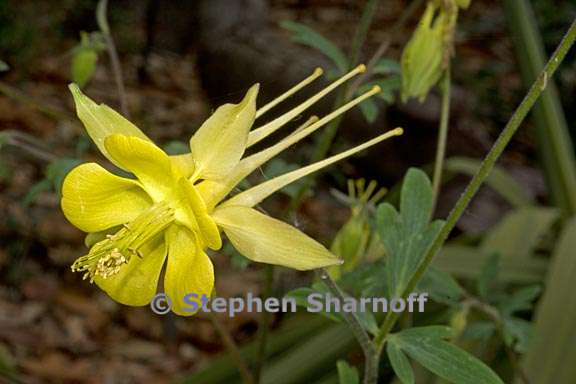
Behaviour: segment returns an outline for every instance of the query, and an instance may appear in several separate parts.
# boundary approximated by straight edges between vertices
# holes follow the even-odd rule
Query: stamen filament
[[[317,121],[309,125],[309,120],[294,132],[279,142],[242,160],[227,178],[227,186],[228,190],[222,189],[219,198],[223,198],[238,183],[256,169],[281,152],[314,132],[341,114],[352,108],[364,100],[380,92],[380,87],[375,86],[362,95],[354,99]]]
[[[368,200],[368,204],[375,204],[382,199],[387,192],[387,189],[382,187]]]
[[[369,198],[376,188],[377,187],[377,183],[375,180],[371,180],[373,181],[370,181],[361,199],[362,203],[367,203],[367,202]]]
[[[376,144],[391,137],[400,135],[404,132],[402,128],[396,128],[355,147],[341,153],[299,169],[274,178],[238,194],[221,204],[222,207],[235,205],[239,205],[248,207],[252,207],[280,189],[293,182],[312,173],[336,162],[352,155]]]
[[[255,117],[256,119],[263,115],[271,109],[285,100],[303,88],[308,85],[321,76],[324,72],[322,68],[316,68],[312,74],[308,77],[293,87],[283,94],[274,99],[257,110]]]
[[[354,69],[319,92],[295,108],[266,124],[250,132],[247,144],[247,148],[257,143],[265,138],[296,117],[315,103],[333,90],[353,77],[364,72],[366,68],[365,65],[361,64]]]
[[[301,125],[288,136],[290,136],[294,135],[302,131],[306,128],[307,128],[314,123],[318,122],[320,117],[313,115],[303,124]]]
[[[96,276],[107,278],[116,274],[120,271],[121,266],[128,263],[133,255],[141,257],[139,249],[155,237],[166,228],[174,219],[174,210],[165,203],[161,202],[156,204],[141,214],[131,222],[125,225],[113,235],[109,235],[103,240],[95,244],[90,250],[88,254],[81,257],[76,260],[71,267],[73,272],[84,272],[83,280],[90,277],[90,282],[93,282]]]

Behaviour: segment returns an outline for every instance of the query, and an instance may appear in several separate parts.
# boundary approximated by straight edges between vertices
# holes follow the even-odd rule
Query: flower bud
[[[441,10],[437,14],[438,7],[432,3],[428,3],[427,7],[423,16],[411,39],[406,46],[403,52],[401,60],[402,76],[402,99],[405,103],[409,98],[414,97],[418,98],[421,102],[425,99],[429,91],[439,80],[443,71],[444,45],[444,21],[445,15]]]

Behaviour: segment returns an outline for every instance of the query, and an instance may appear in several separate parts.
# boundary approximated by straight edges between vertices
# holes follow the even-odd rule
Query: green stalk
[[[359,62],[362,49],[375,14],[379,1],[380,0],[369,0],[364,9],[361,18],[359,25],[355,33],[351,50],[351,54],[349,64],[349,70],[356,66]]]
[[[378,354],[370,337],[361,324],[357,314],[354,312],[342,312],[342,316],[346,322],[356,339],[362,348],[365,360],[364,373],[364,384],[376,384],[378,376]],[[340,288],[330,276],[326,269],[322,268],[319,272],[319,276],[333,294],[342,302],[344,302],[345,298],[344,294]]]
[[[242,378],[242,379],[245,384],[255,384],[256,382],[253,375],[250,371],[246,362],[246,361],[241,354],[238,346],[229,332],[223,324],[221,323],[216,314],[210,312],[209,317],[216,330],[219,334],[227,350],[238,369]]]
[[[300,340],[306,340],[313,336],[323,332],[332,325],[330,321],[320,316],[301,315],[297,315],[284,321],[282,327],[269,333],[267,348],[267,354],[269,358],[275,356],[284,355]],[[206,384],[236,382],[240,379],[238,370],[230,354],[226,353],[211,360],[209,365],[201,370],[185,378],[180,382],[183,384]],[[259,346],[257,341],[246,344],[240,348],[240,353],[245,360],[249,363],[255,363],[258,353]]]
[[[534,107],[532,116],[534,120],[538,148],[553,202],[568,215],[576,214],[576,163],[574,157],[574,150],[556,86],[550,78],[549,83],[541,98]],[[524,82],[527,86],[533,82],[545,63],[545,55],[544,48],[533,11],[529,1],[525,0],[505,0],[505,14],[510,23],[510,32],[514,40],[519,64]]]
[[[509,142],[536,102],[538,98],[546,88],[553,75],[576,39],[576,19],[575,19],[556,50],[506,125],[481,165],[478,171],[472,179],[450,213],[446,221],[426,255],[404,290],[404,298],[408,293],[412,292],[447,239],[450,233],[487,177]],[[389,312],[381,326],[380,331],[375,340],[376,348],[381,351],[386,342],[386,338],[398,319],[398,313]]]
[[[123,115],[127,118],[130,117],[129,112],[121,67],[120,62],[116,48],[107,19],[107,10],[108,0],[100,0],[97,5],[96,16],[98,25],[104,37],[112,68],[113,74],[118,92],[118,96],[121,110]]]
[[[258,350],[256,362],[254,366],[254,376],[257,384],[260,382],[262,367],[266,358],[266,350],[268,338],[268,334],[270,323],[270,313],[267,311],[263,311],[260,316],[260,322],[258,332]],[[263,299],[269,298],[272,294],[274,276],[274,265],[266,265],[263,272],[265,281],[264,286]]]
[[[449,123],[450,107],[451,93],[450,89],[451,83],[450,66],[448,63],[448,66],[444,73],[443,80],[441,84],[442,98],[441,114],[439,128],[437,145],[433,177],[433,184],[432,182],[434,201],[437,202],[439,191],[442,179],[442,175],[446,150],[446,146]]]

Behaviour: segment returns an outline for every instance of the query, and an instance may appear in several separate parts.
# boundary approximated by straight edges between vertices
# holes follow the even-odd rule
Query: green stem
[[[238,347],[226,327],[221,323],[216,314],[209,312],[209,317],[216,330],[219,334],[232,359],[237,367],[240,373],[245,384],[255,384],[256,382],[253,375],[250,371],[246,362],[242,356]]]
[[[453,208],[432,245],[404,290],[404,296],[413,291],[436,255],[448,237],[450,233],[487,177],[509,142],[534,105],[538,98],[546,88],[548,81],[552,77],[576,39],[576,19],[575,19],[557,48],[506,125],[478,170]],[[380,331],[375,340],[377,349],[381,351],[386,342],[386,338],[398,319],[398,313],[389,312],[381,326]]]
[[[441,85],[442,97],[441,114],[439,128],[437,145],[433,177],[433,191],[434,201],[437,201],[441,183],[446,150],[446,146],[449,123],[450,107],[451,93],[450,89],[451,83],[450,67],[449,64],[443,77],[443,81]]]
[[[65,120],[69,121],[74,122],[76,119],[65,112],[58,110],[35,99],[26,94],[19,90],[9,85],[2,81],[0,81],[0,93],[5,95],[5,96],[18,102],[28,107],[35,109],[52,118],[56,120]]]
[[[370,337],[360,322],[359,318],[355,312],[347,312],[342,312],[342,316],[346,322],[362,349],[365,357],[364,376],[363,384],[376,384],[378,376],[378,353]],[[331,278],[329,274],[325,269],[320,269],[319,274],[321,279],[332,293],[342,302],[344,302],[345,298],[344,294],[335,281]]]
[[[366,65],[366,71],[355,79],[347,90],[346,97],[351,98],[360,86],[370,79],[373,74],[373,70],[374,68],[387,51],[393,41],[390,37],[395,36],[404,26],[408,20],[412,17],[422,4],[424,0],[413,0],[405,9],[389,31],[388,35],[389,37],[382,40],[380,44]]]
[[[351,49],[351,53],[349,63],[349,70],[356,66],[359,62],[363,45],[365,41],[379,2],[379,0],[369,0],[369,2],[365,5],[358,28],[356,30],[355,36],[353,40],[353,44]]]
[[[120,62],[116,48],[107,19],[107,10],[108,0],[100,0],[97,6],[96,16],[98,25],[105,39],[108,53],[109,55],[113,74],[118,92],[118,96],[121,110],[123,115],[127,118],[130,117],[129,112],[121,67]]]
[[[256,383],[260,383],[262,368],[266,359],[266,353],[270,323],[270,313],[267,311],[263,311],[260,316],[260,320],[258,336],[258,350],[256,360],[254,367],[254,376],[256,380]],[[272,293],[274,277],[274,265],[266,265],[264,269],[264,281],[263,299],[270,297]]]

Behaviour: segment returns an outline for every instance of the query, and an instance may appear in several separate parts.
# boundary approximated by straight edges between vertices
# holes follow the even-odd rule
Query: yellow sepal
[[[333,265],[340,264],[341,260],[328,251],[324,246],[292,226],[263,214],[251,208],[236,206],[215,209],[213,216],[219,226],[221,226],[235,248],[246,257],[254,261],[284,266],[300,270],[308,270]]]
[[[106,105],[102,104],[98,104],[82,93],[79,87],[75,84],[70,84],[69,88],[73,96],[76,107],[77,115],[84,125],[89,135],[103,155],[116,165],[122,168],[109,154],[104,144],[105,139],[112,134],[120,134],[137,137],[143,140],[150,141],[150,139],[137,127],[118,113]]]
[[[194,177],[202,179],[220,179],[224,177],[234,168],[241,158],[245,150],[249,131],[255,119],[256,105],[256,98],[258,91],[257,83],[247,93],[243,100],[238,104],[226,104],[218,108],[211,117],[206,120],[190,140],[191,153],[196,167]]]

